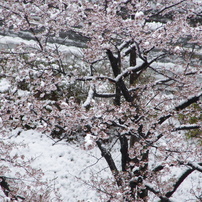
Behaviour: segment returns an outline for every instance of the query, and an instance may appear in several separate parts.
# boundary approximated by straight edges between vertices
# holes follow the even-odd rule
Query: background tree
[[[8,79],[13,88],[1,94],[1,102],[2,132],[18,127],[38,129],[46,133],[55,134],[60,139],[67,138],[73,133],[90,134],[107,162],[116,182],[110,200],[131,201],[148,201],[149,193],[152,193],[162,201],[169,201],[186,177],[194,171],[202,172],[201,151],[201,64],[199,51],[201,46],[201,1],[151,1],[147,0],[139,1],[100,1],[96,2],[75,0],[57,1],[14,1],[10,0],[0,4],[2,13],[2,29],[18,31],[22,30],[30,32],[35,40],[33,44],[22,44],[14,49],[1,51],[1,77]],[[56,37],[67,30],[71,30],[84,36],[88,39],[86,46],[82,51],[82,60],[78,58],[73,68],[67,60],[67,54],[57,45],[48,43],[52,37]],[[121,158],[121,168],[117,167],[109,149],[119,141]],[[169,174],[173,167],[183,170],[182,174],[174,179],[170,177],[171,182],[163,177]],[[187,140],[182,130],[194,130],[196,138]],[[89,87],[86,100],[82,96]],[[80,84],[80,90],[71,87]]]

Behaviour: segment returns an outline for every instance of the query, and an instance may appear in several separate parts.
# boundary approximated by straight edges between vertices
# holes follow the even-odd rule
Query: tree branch
[[[176,6],[184,2],[185,1],[187,0],[183,0],[181,1],[166,7],[161,10],[157,13],[156,12],[155,16],[159,16],[158,15],[166,10]]]
[[[202,163],[200,163],[188,162],[187,165],[200,172],[202,172]]]
[[[114,93],[99,93],[95,92],[94,95],[94,97],[105,98],[111,98],[116,96],[116,94]]]
[[[101,139],[98,139],[96,142],[97,145],[100,150],[102,155],[105,159],[112,173],[113,174],[115,179],[118,186],[122,186],[123,183],[122,180],[119,175],[119,172],[111,155],[109,151],[107,151],[107,149],[102,146],[102,142]]]
[[[157,195],[161,192],[159,191],[154,189],[150,184],[146,183],[144,184],[146,188],[146,189],[150,191],[156,195]]]
[[[195,170],[193,169],[187,169],[178,179],[175,183],[174,185],[173,183],[173,189],[165,194],[165,196],[169,198],[169,196],[170,198],[173,194],[182,183],[188,176],[189,175]]]
[[[113,53],[108,49],[106,52],[107,55],[111,65],[113,72],[115,78],[119,73],[120,75],[120,58],[118,58],[114,57]],[[117,83],[116,84],[116,93],[114,101],[115,105],[120,105],[121,95],[120,96],[120,91],[121,91]]]
[[[40,39],[36,36],[36,34],[34,30],[31,26],[30,22],[27,15],[25,15],[25,19],[28,24],[30,28],[29,28],[31,32],[34,36],[35,39],[38,43],[42,51],[43,51],[44,48],[42,44],[41,43]]]
[[[133,66],[129,67],[122,72],[123,73],[118,74],[114,80],[117,82],[124,77],[128,76],[129,75],[131,74],[129,73],[135,73],[142,70],[147,68],[148,67],[148,63],[146,62],[143,63],[143,64],[137,67]]]
[[[201,126],[195,124],[192,124],[188,125],[182,125],[175,128],[174,131],[182,130],[186,130],[197,129],[201,128]]]
[[[180,104],[174,108],[177,112],[178,111],[184,109],[194,103],[200,100],[201,95],[202,97],[202,92],[201,92],[197,95],[195,95],[187,99]]]
[[[161,124],[166,121],[166,120],[172,116],[173,115],[170,114],[160,117],[157,123],[160,124]]]
[[[184,109],[190,105],[200,100],[201,95],[202,97],[202,92],[201,92],[197,95],[195,95],[191,97],[184,101],[180,104],[175,107],[174,106],[174,110],[178,111]],[[155,124],[154,125],[154,129],[157,124],[161,124],[166,121],[166,120],[172,116],[172,114],[167,114],[169,115],[165,115],[159,118],[158,122]]]
[[[127,169],[127,164],[129,161],[128,146],[128,141],[125,135],[121,135],[119,138],[121,147],[120,152],[121,150],[121,156],[122,160],[121,158],[122,166],[122,171],[126,171]]]
[[[155,190],[150,184],[146,183],[145,186],[148,191],[150,191],[156,195],[161,199],[160,202],[173,202],[168,198],[163,196],[159,196],[160,192],[159,190]]]
[[[104,76],[86,76],[84,77],[80,77],[75,79],[78,81],[84,81],[99,80],[109,80],[111,82],[116,83],[116,81],[110,77]]]
[[[113,72],[115,77],[119,75],[117,74],[120,74],[120,61],[118,57],[117,59],[109,49],[108,49],[106,53],[109,59]]]
[[[130,94],[123,80],[121,79],[123,78],[121,78],[116,81],[116,92],[115,103],[118,105],[120,105],[120,91],[122,92],[124,97],[126,101],[131,102],[133,101],[133,99]],[[115,77],[116,77],[121,73],[120,66],[120,57],[119,59],[120,55],[118,58],[114,57],[113,53],[109,50],[107,50],[107,54],[110,61],[113,72]]]

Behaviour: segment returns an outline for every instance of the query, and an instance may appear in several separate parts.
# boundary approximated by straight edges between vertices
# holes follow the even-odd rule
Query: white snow
[[[141,70],[141,67],[139,66],[131,66],[129,67],[123,71],[121,71],[123,72],[118,75],[117,76],[114,80],[117,82],[126,74],[130,72],[134,72],[132,71],[136,72]]]
[[[19,37],[1,36],[0,34],[0,44],[6,46],[3,48],[12,48],[22,43],[27,45],[30,46],[35,46],[37,45],[36,41],[32,40],[26,40]],[[67,54],[72,55],[76,55],[74,56],[81,57],[82,55],[82,50],[83,49],[72,46],[67,46],[59,44],[54,44],[48,43],[48,46],[51,48],[55,49],[57,47],[59,51],[64,52]]]
[[[10,87],[11,86],[9,81],[5,78],[2,78],[0,81],[0,93],[3,92],[8,91]]]
[[[14,142],[20,145],[16,148],[14,148],[10,154],[12,156],[19,155],[24,155],[25,159],[29,159],[33,158],[35,160],[30,164],[34,168],[42,169],[45,175],[43,176],[44,180],[54,183],[55,189],[59,188],[59,192],[62,196],[63,201],[69,201],[73,202],[84,201],[99,201],[99,194],[94,190],[83,182],[85,181],[90,184],[91,184],[90,180],[93,175],[96,175],[97,180],[111,176],[104,159],[102,157],[100,160],[101,155],[99,150],[95,148],[91,150],[85,150],[81,148],[77,145],[69,143],[62,141],[54,145],[52,140],[45,135],[40,133],[33,130],[23,131],[20,135],[16,135],[19,130],[15,130],[12,134],[8,140],[0,136],[1,141],[3,138],[4,143],[9,142]],[[5,173],[5,175],[15,178],[16,177],[11,175],[13,174]],[[91,136],[87,137],[89,143]],[[22,146],[22,143],[26,145],[26,147]],[[0,192],[1,196],[5,194]]]
[[[136,11],[135,18],[137,18],[144,17],[144,13],[142,11],[138,11],[137,13]]]
[[[88,107],[90,104],[93,98],[94,92],[93,87],[90,87],[90,89],[88,93],[88,96],[86,100],[83,104],[82,106],[84,107]]]
[[[85,138],[85,149],[89,149],[93,147],[94,145],[94,141],[95,143],[94,138],[90,133],[88,133]]]

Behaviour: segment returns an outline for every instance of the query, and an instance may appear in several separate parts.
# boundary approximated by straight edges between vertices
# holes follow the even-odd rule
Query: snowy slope
[[[16,142],[19,146],[13,149],[10,154],[12,156],[19,155],[24,155],[26,159],[34,159],[31,165],[34,168],[41,169],[44,173],[43,179],[48,181],[53,184],[55,189],[59,188],[59,192],[61,195],[62,201],[66,202],[71,201],[71,202],[86,201],[99,201],[98,197],[99,197],[98,193],[89,186],[83,182],[85,181],[90,183],[92,183],[88,181],[91,179],[92,175],[96,175],[97,181],[100,177],[104,178],[111,175],[110,174],[104,159],[100,159],[100,152],[96,148],[92,150],[84,150],[78,146],[74,144],[67,143],[63,141],[53,145],[54,141],[44,135],[32,130],[27,131],[23,131],[20,135],[16,135],[18,131],[13,132],[9,139],[3,138],[5,143],[10,142]],[[5,176],[15,178],[11,173],[5,173]],[[4,193],[0,193],[1,197]],[[23,144],[27,145],[24,148]],[[2,136],[0,139],[2,140]]]

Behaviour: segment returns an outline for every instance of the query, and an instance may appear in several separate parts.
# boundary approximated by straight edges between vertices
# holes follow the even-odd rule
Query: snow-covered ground
[[[44,174],[43,179],[48,181],[51,187],[54,187],[54,190],[58,189],[59,195],[60,193],[63,202],[97,202],[101,201],[99,193],[91,186],[96,186],[96,184],[92,184],[91,177],[97,178],[93,180],[106,179],[112,175],[105,161],[101,156],[100,152],[97,147],[90,150],[85,150],[78,144],[69,143],[64,141],[61,141],[54,145],[54,141],[45,135],[33,130],[23,131],[18,136],[18,129],[7,134],[9,136],[4,136],[0,133],[0,141],[2,141],[6,144],[15,143],[16,146],[12,148],[9,154],[11,157],[22,156],[26,160],[30,160],[30,166],[37,169],[41,169]],[[193,201],[192,189],[196,190],[195,188],[202,186],[202,175],[195,172],[188,177],[183,184],[173,196],[174,201],[178,202]],[[11,49],[13,45],[21,43],[21,42],[34,44],[34,41],[29,41],[23,40],[17,37],[0,37],[0,45],[4,45],[5,49],[8,45]],[[60,45],[61,51],[66,51],[70,54],[80,54],[79,49],[74,47],[68,47]],[[5,79],[0,80],[0,92],[7,90],[10,86],[9,82]],[[5,177],[15,178],[16,169],[11,172],[4,173]],[[4,194],[0,189],[0,202]],[[118,156],[116,163],[120,163]],[[5,163],[2,160],[0,167]],[[176,171],[176,176],[181,173]],[[200,195],[200,193],[196,193],[194,194]],[[155,198],[153,201],[157,201]]]
[[[11,49],[22,43],[28,45],[32,46],[37,45],[36,41],[32,40],[26,40],[19,37],[4,36],[0,35],[0,45],[1,49],[6,49],[4,50]],[[54,48],[55,46],[56,45],[57,45],[59,51],[65,52],[67,54],[72,55],[72,54],[77,56],[81,56],[81,49],[77,47],[72,46],[68,46],[59,44],[57,44],[48,43],[49,46]]]
[[[86,201],[92,202],[99,201],[99,194],[91,186],[92,184],[90,180],[92,176],[96,176],[97,180],[110,176],[110,172],[103,158],[101,158],[100,151],[96,148],[89,150],[85,150],[81,148],[78,145],[62,141],[55,144],[53,143],[55,142],[45,135],[37,132],[33,130],[23,131],[18,135],[18,130],[14,130],[8,137],[0,137],[0,140],[3,140],[5,144],[13,142],[19,146],[14,147],[9,154],[11,157],[24,155],[24,160],[32,159],[30,166],[37,169],[42,169],[43,173],[44,173],[43,180],[46,180],[54,186],[54,190],[58,189],[59,194],[61,195],[62,201],[67,202],[69,201],[74,202],[83,201],[88,202]],[[15,167],[15,171],[9,173],[5,173],[5,177],[15,178],[17,177],[13,174],[17,172]],[[0,202],[1,200],[1,196],[4,196],[4,192],[0,191]]]

